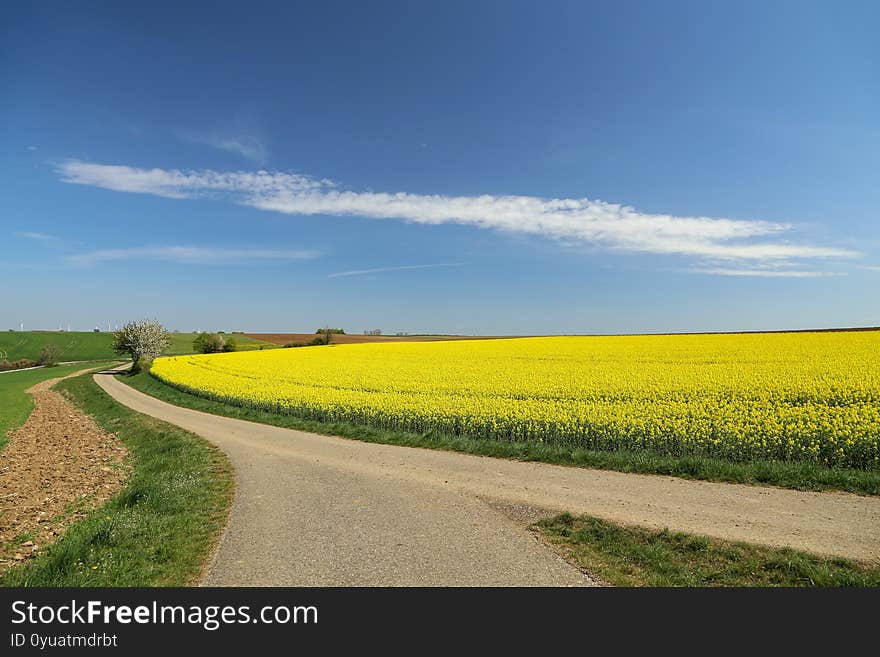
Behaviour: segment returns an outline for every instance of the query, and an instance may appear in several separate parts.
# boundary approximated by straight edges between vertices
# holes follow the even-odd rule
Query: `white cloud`
[[[206,145],[216,149],[237,154],[261,166],[266,162],[268,155],[268,150],[263,142],[255,137],[245,136],[234,137],[215,134],[187,133],[181,136],[187,141],[194,143]]]
[[[141,193],[171,198],[189,198],[214,193],[226,193],[268,196],[282,192],[301,192],[333,185],[330,181],[317,180],[300,174],[270,173],[265,171],[249,172],[217,172],[209,170],[193,171],[155,169],[141,169],[123,166],[93,164],[72,160],[56,165],[63,182],[100,187],[115,191]]]
[[[537,236],[622,251],[689,256],[702,259],[774,262],[806,258],[847,258],[861,255],[851,249],[790,242],[779,238],[794,228],[789,224],[763,221],[644,213],[627,206],[590,199],[551,199],[527,196],[457,196],[341,191],[332,181],[296,174],[269,172],[229,172],[147,169],[86,163],[72,159],[57,166],[64,182],[102,187],[112,190],[145,193],[172,198],[183,198],[225,194],[235,202],[265,210],[294,215],[336,215],[398,220],[431,225],[449,223]]]
[[[160,246],[155,247],[108,249],[68,256],[68,262],[79,265],[93,265],[100,262],[126,260],[151,260],[168,261],[189,264],[250,264],[262,261],[285,261],[317,258],[321,253],[305,250],[287,250],[239,248],[235,249],[186,246]]]
[[[795,270],[755,269],[702,268],[689,269],[689,272],[713,275],[743,277],[776,277],[799,278],[813,278],[844,275],[838,272]]]
[[[28,239],[45,243],[58,241],[57,237],[45,233],[24,231],[25,232],[16,232],[15,235],[22,238]]]
[[[873,271],[880,271],[880,266],[868,265],[863,267],[865,269]]]
[[[426,264],[383,267],[359,270],[355,270],[333,273],[328,275],[329,278],[357,276],[386,272],[406,270],[411,270],[435,268],[460,267],[464,263],[439,263],[437,264]]]
[[[258,208],[290,214],[312,215],[326,214],[398,219],[419,224],[452,223],[573,241],[627,251],[723,258],[778,259],[805,257],[848,257],[856,254],[844,249],[774,242],[752,243],[743,240],[777,234],[789,230],[791,226],[766,222],[663,215],[641,213],[629,207],[586,199],[545,199],[521,196],[493,196],[461,197],[324,190],[303,192],[283,190],[269,194],[253,196],[243,202]]]

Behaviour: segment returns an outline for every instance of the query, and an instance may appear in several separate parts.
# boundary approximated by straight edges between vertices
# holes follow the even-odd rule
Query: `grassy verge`
[[[230,464],[221,452],[197,436],[174,426],[134,412],[115,402],[95,384],[90,374],[62,381],[58,387],[102,427],[122,440],[133,456],[133,473],[123,489],[106,504],[69,528],[60,540],[31,562],[7,572],[0,581],[2,586],[176,586],[190,584],[197,578],[223,527],[232,498],[234,481]]]
[[[587,516],[564,515],[541,521],[532,526],[577,566],[611,584],[622,586],[806,586],[833,587],[845,586],[880,587],[880,569],[837,558],[825,558],[787,549],[780,549],[719,540],[694,535],[621,526]]]
[[[767,461],[736,463],[708,457],[673,457],[645,452],[604,452],[544,445],[537,443],[486,440],[435,433],[416,434],[342,422],[326,423],[226,404],[192,395],[165,384],[145,373],[123,378],[124,382],[147,394],[176,405],[221,415],[290,428],[372,442],[458,451],[472,454],[637,473],[670,475],[684,478],[768,485],[805,490],[842,490],[868,495],[880,495],[880,472],[829,468],[807,463],[791,463]]]
[[[64,376],[92,365],[80,363],[69,365],[20,371],[11,371],[0,374],[0,451],[6,445],[8,432],[22,425],[30,414],[33,408],[33,397],[25,391],[32,386],[45,380]],[[108,363],[94,363],[95,368],[104,367]]]

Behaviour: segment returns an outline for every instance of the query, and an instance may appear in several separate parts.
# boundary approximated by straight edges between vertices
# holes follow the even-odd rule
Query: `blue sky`
[[[310,3],[113,6],[120,3],[53,3],[2,9],[7,30],[0,46],[0,157],[3,300],[0,327],[55,328],[59,322],[83,329],[150,315],[179,330],[309,331],[328,323],[359,331],[527,334],[769,329],[880,324],[880,42],[873,31],[880,18],[877,3],[444,2],[440,3]]]

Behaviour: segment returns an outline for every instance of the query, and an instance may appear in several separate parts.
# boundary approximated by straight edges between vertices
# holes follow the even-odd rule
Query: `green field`
[[[112,334],[105,332],[9,331],[0,333],[0,360],[16,361],[23,358],[37,360],[43,347],[47,344],[54,344],[61,348],[61,361],[98,360],[112,359],[118,357],[111,349]],[[170,346],[165,355],[176,355],[193,353],[192,344],[196,334],[192,333],[169,333]],[[234,335],[240,350],[267,348],[274,348],[278,346],[241,335]]]
[[[7,432],[23,424],[29,415],[33,407],[33,397],[25,392],[29,388],[37,383],[52,378],[61,377],[83,368],[83,364],[0,373],[0,450],[7,441]]]

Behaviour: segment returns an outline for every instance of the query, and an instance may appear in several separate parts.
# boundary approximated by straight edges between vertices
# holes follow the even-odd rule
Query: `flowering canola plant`
[[[880,470],[880,331],[858,332],[592,337],[552,337],[434,342],[371,343],[158,358],[150,371],[160,380],[188,392],[224,402],[324,421],[347,421],[416,432],[438,432],[497,440],[529,441],[594,450],[644,450],[671,455],[709,455],[737,461],[764,459],[813,462],[833,466]]]

